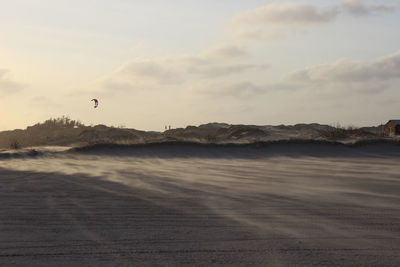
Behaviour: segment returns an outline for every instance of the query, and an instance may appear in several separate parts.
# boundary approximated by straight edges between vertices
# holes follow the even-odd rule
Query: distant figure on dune
[[[94,108],[97,108],[98,106],[98,100],[97,99],[93,99],[90,101],[94,101]]]

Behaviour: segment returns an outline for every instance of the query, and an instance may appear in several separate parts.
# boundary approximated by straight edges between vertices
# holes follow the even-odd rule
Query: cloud
[[[264,88],[249,81],[244,81],[240,82],[236,82],[227,84],[217,84],[209,85],[198,90],[198,92],[204,95],[214,97],[225,97],[227,96],[239,98],[247,98],[259,96],[265,94],[268,90]]]
[[[20,91],[24,88],[23,84],[17,82],[10,79],[9,76],[9,71],[5,69],[0,69],[0,94],[3,95],[7,95],[15,93]]]
[[[392,55],[380,58],[367,62],[360,62],[347,59],[342,59],[332,64],[328,64],[314,67],[296,72],[290,75],[290,80],[303,81],[327,82],[331,81],[344,82],[357,82],[361,83],[380,80],[388,80],[400,78],[400,52],[399,52]]]
[[[329,7],[320,7],[292,2],[284,3],[276,3],[268,4],[264,6],[243,12],[235,16],[229,24],[228,31],[231,36],[235,39],[244,40],[281,40],[297,31],[313,26],[330,23],[342,14],[349,14],[353,16],[368,16],[381,13],[394,12],[397,8],[396,6],[382,3],[369,2],[360,0],[343,0],[342,4],[337,5],[333,5]]]
[[[226,62],[238,60],[242,59],[248,56],[247,50],[243,47],[229,44],[225,44],[210,48],[203,52],[197,55],[193,55],[179,56],[175,58],[181,64],[183,64],[189,67],[197,65],[198,66],[203,66],[212,65],[222,61]]]
[[[320,9],[310,5],[294,3],[289,3],[279,4],[275,3],[244,12],[235,17],[234,22],[241,24],[307,24],[324,23],[332,21],[339,13],[339,9],[335,7]]]
[[[294,72],[288,75],[283,79],[283,83],[296,88],[305,88],[323,90],[328,88],[338,90],[353,90],[374,93],[380,92],[386,89],[394,87],[400,80],[400,52],[392,55],[364,62],[342,59],[330,64],[320,65]]]
[[[226,77],[230,76],[241,77],[249,72],[265,70],[268,66],[249,63],[247,50],[244,47],[232,45],[222,45],[216,46],[196,55],[181,55],[157,58],[137,59],[130,61],[108,77],[104,79],[98,87],[110,92],[143,90],[147,91],[172,90],[179,90],[183,88],[190,88],[199,84],[222,80]]]
[[[333,121],[343,118],[350,120],[357,119],[362,112],[367,116],[374,116],[368,109],[368,105],[374,105],[381,101],[385,101],[398,95],[398,86],[400,82],[400,52],[394,54],[369,60],[359,61],[348,59],[340,59],[334,62],[305,68],[285,75],[281,80],[274,83],[266,81],[254,81],[250,79],[238,79],[227,82],[212,82],[199,86],[195,90],[200,96],[204,96],[212,102],[222,105],[226,103],[232,104],[236,101],[259,110],[264,110],[264,103],[268,103],[272,112],[292,118],[304,116],[308,118],[320,116]]]
[[[374,14],[381,13],[393,12],[395,11],[397,7],[393,5],[383,4],[382,3],[378,4],[372,3],[371,4],[365,3],[368,1],[358,0],[343,0],[343,8],[348,12],[353,15],[358,16],[366,16]]]
[[[196,75],[196,74],[212,78],[213,77],[232,74],[248,70],[256,66],[245,64],[232,63],[224,65],[220,62],[228,62],[245,57],[248,53],[244,48],[232,45],[222,45],[207,50],[199,55],[189,56],[179,55],[181,56],[174,56],[141,60],[142,59],[133,60],[121,68],[116,74],[121,78],[127,78],[138,83],[155,83],[164,85],[167,84],[182,84],[187,77],[187,73]],[[126,83],[120,82],[126,87]]]
[[[238,97],[249,97],[258,96],[265,93],[266,91],[265,89],[251,82],[240,82],[224,87],[222,91],[225,94]]]
[[[238,74],[251,70],[258,69],[258,68],[262,69],[263,67],[258,65],[252,64],[234,64],[230,65],[225,65],[209,66],[205,67],[201,65],[194,65],[188,68],[188,72],[193,74],[197,74],[202,76],[206,78],[212,78],[221,76],[225,76],[234,74]]]
[[[241,47],[234,45],[225,45],[227,44],[223,45],[217,46],[207,50],[207,51],[202,54],[202,58],[203,57],[207,59],[229,59],[243,57],[248,55],[246,50],[242,47]]]
[[[258,29],[252,30],[254,29],[241,29],[243,30],[235,31],[233,34],[236,39],[243,40],[252,40],[259,41],[263,40],[272,41],[285,39],[286,37],[284,33],[279,31],[272,31],[268,32],[264,30]]]
[[[136,78],[142,81],[154,82],[164,84],[164,83],[173,84],[180,83],[181,80],[178,74],[174,71],[172,66],[169,65],[174,63],[168,60],[161,59],[159,60],[138,60],[132,61],[127,64],[119,71],[122,76],[126,76],[132,79]]]

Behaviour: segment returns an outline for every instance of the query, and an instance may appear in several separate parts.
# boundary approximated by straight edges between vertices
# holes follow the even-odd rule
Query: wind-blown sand
[[[291,266],[296,265],[376,266],[400,264],[400,150],[398,146],[381,144],[356,148],[304,144],[295,146],[290,145],[258,149],[246,148],[225,149],[217,148],[154,148],[137,152],[110,148],[83,152],[57,153],[44,156],[0,160],[0,264],[6,266],[81,266],[153,265],[166,266],[189,265]]]

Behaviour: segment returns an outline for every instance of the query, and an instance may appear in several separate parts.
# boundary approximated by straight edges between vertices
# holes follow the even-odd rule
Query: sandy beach
[[[44,267],[201,266],[292,267],[354,266],[361,267],[400,266],[400,0],[196,0],[103,0],[99,1],[65,0],[3,0],[0,9],[0,267]]]
[[[214,265],[251,266],[395,266],[400,264],[400,170],[398,148],[359,150],[355,153],[334,150],[329,154],[324,146],[310,154],[304,145],[302,152],[272,153],[249,158],[251,151],[247,151],[242,157],[231,153],[190,154],[172,156],[164,153],[162,157],[154,156],[154,151],[145,157],[135,154],[113,153],[61,153],[50,156],[4,159],[0,161],[0,266],[210,266]]]

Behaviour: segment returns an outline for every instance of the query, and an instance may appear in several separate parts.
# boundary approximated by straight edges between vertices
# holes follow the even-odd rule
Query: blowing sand
[[[158,265],[163,266],[191,265],[202,266],[218,265],[259,266],[291,266],[296,265],[313,266],[376,266],[400,264],[400,158],[398,154],[378,154],[369,151],[361,153],[328,155],[292,154],[275,154],[251,158],[226,156],[146,157],[121,155],[72,153],[35,158],[0,160],[0,264],[4,266],[130,266]]]

